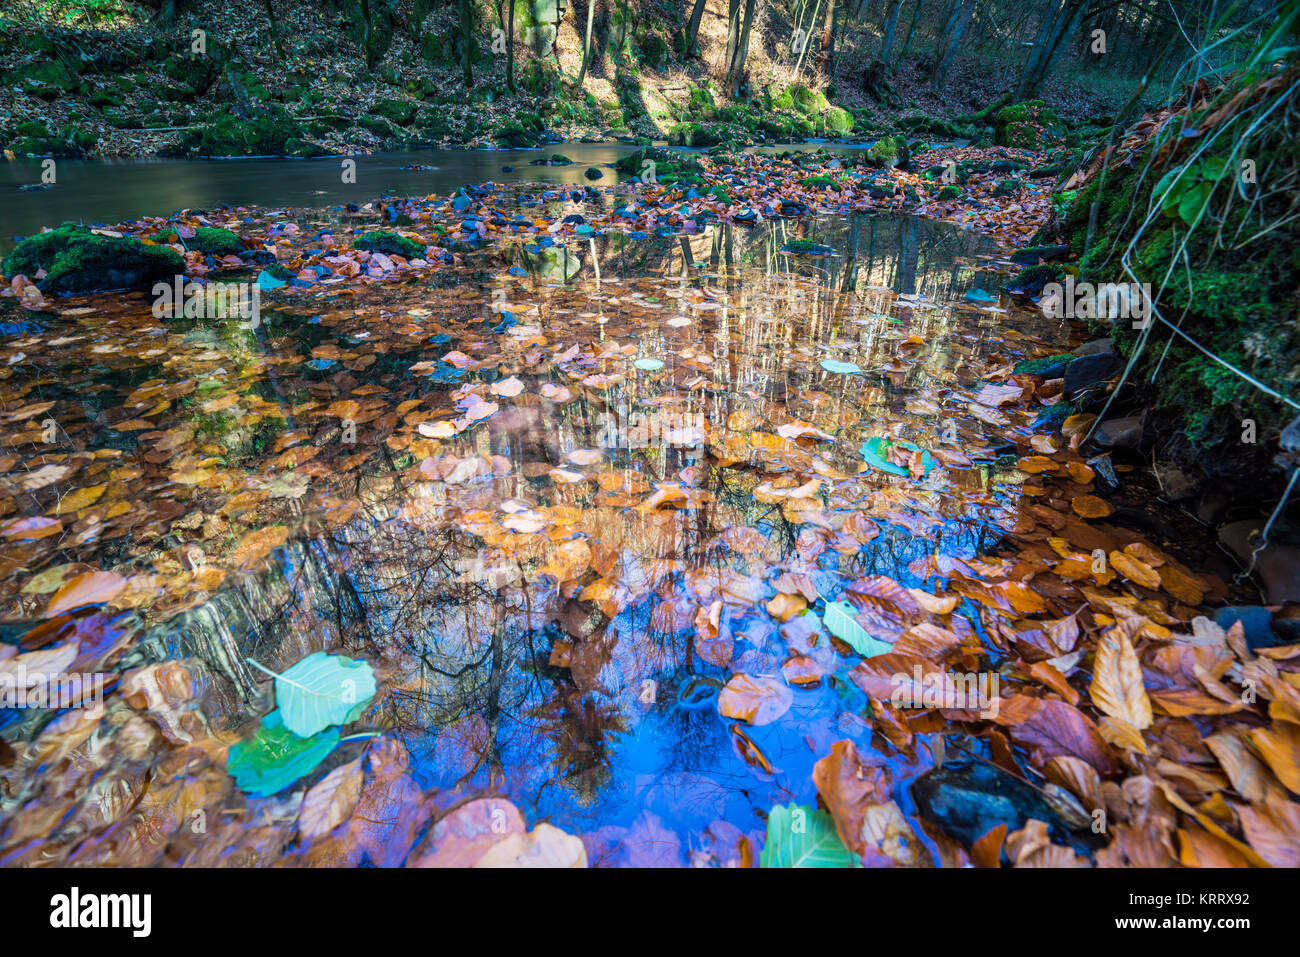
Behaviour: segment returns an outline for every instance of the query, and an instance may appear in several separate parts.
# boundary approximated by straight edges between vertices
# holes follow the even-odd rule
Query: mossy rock
[[[133,237],[113,237],[96,234],[86,227],[65,226],[25,239],[0,265],[6,276],[25,275],[32,277],[42,268],[48,274],[36,284],[44,291],[60,295],[77,294],[146,287],[158,280],[169,280],[184,272],[184,260],[177,252],[164,246],[148,245]]]
[[[821,116],[827,131],[833,135],[843,137],[853,130],[854,123],[853,116],[847,110],[832,106]]]
[[[958,199],[963,196],[963,190],[960,186],[953,184],[942,186],[937,195],[937,200],[944,201]]]
[[[1016,291],[1023,295],[1036,296],[1042,293],[1043,289],[1048,283],[1063,283],[1066,276],[1064,268],[1058,264],[1043,264],[1023,269],[1004,284],[1002,288],[1009,291]]]
[[[718,110],[712,94],[709,89],[702,87],[692,88],[684,114],[684,118],[697,121],[714,120],[718,115]]]
[[[800,181],[800,186],[805,189],[831,189],[837,191],[841,188],[839,183],[834,179],[827,175],[816,175],[818,176],[806,177]]]
[[[667,139],[670,144],[690,147],[709,146],[727,141],[727,127],[716,124],[706,124],[690,122],[685,122],[674,125],[668,130]]]
[[[1013,177],[999,182],[993,190],[991,195],[996,198],[1000,198],[1013,196],[1025,185],[1022,180]]]
[[[52,135],[48,127],[44,121],[38,120],[33,121],[25,121],[18,124],[15,129],[16,136],[23,137],[48,138]]]
[[[6,73],[3,81],[5,85],[18,86],[24,90],[46,98],[47,94],[72,93],[78,86],[80,81],[58,60],[48,60],[32,63]]]
[[[790,96],[792,107],[778,106],[778,108],[792,108],[807,117],[812,118],[830,109],[830,104],[825,95],[802,84],[795,84],[786,91]]]
[[[498,143],[517,148],[535,146],[539,144],[543,137],[540,120],[533,126],[520,121],[519,117],[512,119],[507,119],[498,124],[493,131],[493,137]]]
[[[1004,107],[995,114],[993,122],[995,134],[994,140],[997,145],[1035,149],[1040,149],[1062,138],[1062,126],[1058,116],[1040,100],[1030,100]]]
[[[238,255],[248,249],[242,239],[235,233],[227,229],[215,227],[196,227],[195,236],[183,241],[187,248],[199,250],[206,255],[219,256]]]
[[[1024,373],[1038,375],[1046,379],[1051,379],[1064,377],[1066,366],[1077,357],[1070,353],[1062,353],[1039,358],[1020,361],[1013,369],[1013,374],[1020,374]]]
[[[900,135],[882,137],[866,151],[866,159],[874,165],[895,168],[906,169],[910,162],[910,154],[907,144],[906,138]]]
[[[372,231],[359,236],[352,244],[353,248],[366,251],[382,253],[386,255],[399,255],[408,259],[425,259],[427,247],[412,239],[390,231]]]
[[[202,155],[227,156],[284,155],[289,140],[301,138],[303,131],[300,124],[281,106],[271,105],[259,111],[248,120],[229,114],[220,115],[198,130],[192,131],[184,141],[184,145]]]
[[[381,101],[372,108],[374,113],[400,126],[409,124],[416,111],[415,104],[394,99],[386,99]]]

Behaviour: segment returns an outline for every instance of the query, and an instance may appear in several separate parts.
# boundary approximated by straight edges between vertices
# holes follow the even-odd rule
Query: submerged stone
[[[1048,802],[1040,791],[992,764],[981,760],[971,760],[964,763],[952,761],[921,776],[910,788],[920,815],[967,848],[998,825],[1006,825],[1008,833],[1022,829],[1032,818],[1046,823],[1053,842],[1072,847],[1079,854],[1090,857],[1094,850],[1089,831],[1074,830]]]

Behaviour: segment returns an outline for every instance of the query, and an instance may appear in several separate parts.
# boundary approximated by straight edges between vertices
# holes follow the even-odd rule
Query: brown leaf
[[[1141,667],[1128,635],[1119,628],[1112,628],[1099,638],[1090,696],[1101,712],[1124,721],[1139,730],[1149,727],[1153,720],[1151,703],[1144,686]]]

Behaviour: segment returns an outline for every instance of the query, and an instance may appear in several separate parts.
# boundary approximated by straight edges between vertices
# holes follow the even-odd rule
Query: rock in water
[[[1121,366],[1120,360],[1112,354],[1098,353],[1078,357],[1069,364],[1065,372],[1064,393],[1066,398],[1073,399],[1085,392],[1102,384],[1118,372]]]
[[[1070,846],[1080,855],[1091,856],[1094,850],[1091,831],[1073,831],[1035,788],[986,761],[970,759],[965,761],[952,760],[918,778],[909,789],[922,817],[968,848],[978,839],[1000,824],[1006,824],[1009,833],[1022,829],[1030,818],[1044,821],[1054,842]]]
[[[1093,433],[1092,440],[1098,446],[1104,448],[1125,448],[1139,446],[1143,431],[1143,421],[1141,416],[1130,416],[1122,418],[1106,420],[1099,425]]]
[[[148,245],[133,237],[101,235],[81,226],[66,226],[27,238],[21,243],[0,264],[5,276],[11,278],[20,274],[32,277],[43,267],[48,274],[36,284],[42,291],[60,295],[79,294],[149,287],[154,281],[169,280],[184,273],[185,264],[182,256],[166,246]]]

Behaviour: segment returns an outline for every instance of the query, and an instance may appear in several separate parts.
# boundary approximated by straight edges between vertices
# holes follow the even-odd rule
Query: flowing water
[[[100,456],[81,465],[130,508],[82,508],[58,543],[42,537],[5,547],[4,640],[27,650],[49,644],[29,631],[57,581],[30,585],[39,570],[68,565],[136,570],[118,612],[78,612],[62,632],[98,636],[95,649],[125,649],[114,671],[180,660],[193,684],[189,708],[229,744],[271,708],[270,685],[249,660],[278,671],[321,649],[368,659],[381,679],[376,701],[350,731],[384,731],[404,744],[414,787],[393,811],[416,818],[422,795],[503,794],[525,814],[583,836],[594,863],[686,863],[703,849],[734,863],[739,834],[758,840],[774,804],[815,802],[812,764],[843,738],[873,747],[867,698],[846,676],[856,659],[807,616],[782,622],[773,581],[819,612],[852,581],[879,574],[916,588],[933,581],[939,559],[988,555],[1021,506],[993,463],[1015,424],[938,406],[997,367],[1069,337],[1055,320],[967,301],[970,290],[996,290],[1005,261],[985,237],[903,215],[824,217],[641,239],[605,235],[577,248],[582,268],[568,282],[511,272],[518,250],[488,247],[406,281],[267,293],[260,329],[236,321],[159,323],[142,297],[100,296],[5,340],[16,370],[4,387],[79,410],[60,419],[67,447]],[[261,161],[256,165],[208,163],[200,180],[169,163],[129,165],[93,209],[103,218],[230,200],[222,175],[240,180],[239,198],[311,206],[347,201],[328,164]],[[955,450],[981,464],[903,481],[864,466],[860,448],[870,435]],[[772,721],[743,727],[719,714],[718,690],[741,671],[792,688],[792,705]],[[399,157],[384,157],[383,183],[399,189],[497,177],[514,153],[459,154],[455,176],[398,172]],[[618,148],[562,146],[578,164],[532,172],[547,182],[578,183],[586,164],[610,160]],[[522,208],[600,216],[603,208],[523,191]],[[50,717],[0,711],[6,737],[31,737]],[[337,209],[284,213],[308,234],[349,217]],[[59,192],[105,178],[106,171],[61,164]],[[68,854],[85,831],[52,826],[48,854]],[[218,804],[232,815],[259,804],[224,781]],[[781,249],[796,237],[832,247],[833,257],[790,256]],[[128,780],[153,759],[122,752],[112,772]],[[368,741],[343,742],[323,768],[355,759]],[[19,207],[17,231],[61,218]],[[443,431],[410,427],[454,419],[460,409],[470,421]],[[894,756],[898,781],[920,770],[907,755]],[[829,372],[826,359],[855,363],[861,373]],[[466,405],[464,388],[477,383],[495,387]],[[127,419],[153,405],[143,426]]]

